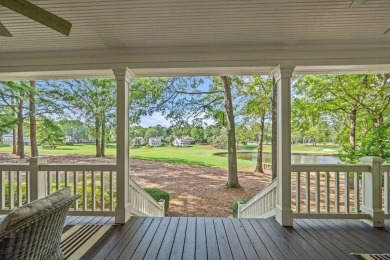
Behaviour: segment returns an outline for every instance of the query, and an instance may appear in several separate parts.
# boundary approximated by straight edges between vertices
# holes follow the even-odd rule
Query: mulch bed
[[[171,198],[168,216],[191,216],[214,217],[230,217],[232,212],[232,204],[235,200],[243,198],[251,198],[271,181],[271,175],[269,171],[263,174],[253,172],[254,167],[243,169],[239,172],[239,179],[242,189],[227,189],[225,186],[227,179],[227,171],[222,169],[182,164],[177,164],[144,160],[130,159],[130,166],[132,178],[143,187],[153,187],[163,189],[170,193]],[[69,155],[50,155],[44,157],[48,158],[48,163],[74,163],[78,164],[87,163],[115,163],[115,157],[98,158],[91,156]],[[22,160],[13,155],[6,153],[0,153],[0,163],[17,163],[26,162],[26,160]]]

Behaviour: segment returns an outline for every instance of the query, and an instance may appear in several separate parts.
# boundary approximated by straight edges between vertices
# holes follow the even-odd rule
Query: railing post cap
[[[47,162],[47,158],[45,157],[31,157],[27,160],[30,162],[42,164],[46,164]]]
[[[381,157],[369,156],[365,156],[367,157],[362,157],[360,160],[361,162],[366,163],[383,163],[384,161]]]

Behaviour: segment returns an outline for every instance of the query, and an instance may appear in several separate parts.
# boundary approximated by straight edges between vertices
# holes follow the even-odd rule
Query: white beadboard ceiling
[[[258,46],[287,45],[366,44],[390,44],[390,33],[384,34],[390,27],[390,0],[371,0],[364,4],[354,8],[348,8],[353,0],[187,0],[31,0],[31,2],[71,22],[73,27],[69,38],[12,11],[0,6],[0,20],[14,36],[13,38],[0,37],[0,53],[21,52],[93,50],[120,48],[140,48],[151,47],[168,48],[194,46],[200,47],[217,46]]]

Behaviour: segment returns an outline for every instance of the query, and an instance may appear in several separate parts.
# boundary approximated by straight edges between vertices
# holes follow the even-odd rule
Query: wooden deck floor
[[[390,253],[390,223],[385,229],[378,229],[372,228],[365,224],[355,220],[294,220],[294,228],[283,228],[273,219],[239,219],[217,218],[150,218],[134,217],[129,222],[122,226],[97,254],[94,259],[199,259],[308,259],[345,259],[352,258],[350,253]]]
[[[133,217],[129,222],[121,226],[96,255],[93,259],[198,259],[202,260],[207,259],[307,259],[352,259],[351,253],[390,253],[390,221],[386,221],[386,227],[382,229],[372,228],[357,220],[294,220],[294,228],[283,228],[273,219],[244,219],[175,217],[171,218]],[[109,217],[83,217],[71,216],[66,219],[65,225],[85,225],[114,224],[114,219]]]

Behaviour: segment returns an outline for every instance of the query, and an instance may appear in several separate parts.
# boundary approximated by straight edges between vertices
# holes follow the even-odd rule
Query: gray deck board
[[[200,260],[208,259],[207,258],[207,249],[206,230],[205,219],[203,218],[196,218],[197,223],[196,224],[195,253],[195,259]]]
[[[390,221],[386,221],[386,228],[373,228],[358,220],[320,220],[316,219],[294,220],[294,227],[282,227],[273,219],[242,219],[220,218],[197,218],[175,217],[169,218],[133,217],[125,224],[120,226],[112,236],[96,253],[93,259],[207,259],[211,260],[218,259],[318,259],[346,259],[351,258],[351,253],[390,253]],[[96,225],[114,223],[114,219],[110,217],[85,217],[71,216],[66,219],[66,225]]]
[[[207,251],[208,259],[220,259],[219,251],[218,246],[215,229],[214,223],[212,218],[205,218],[206,239]]]

